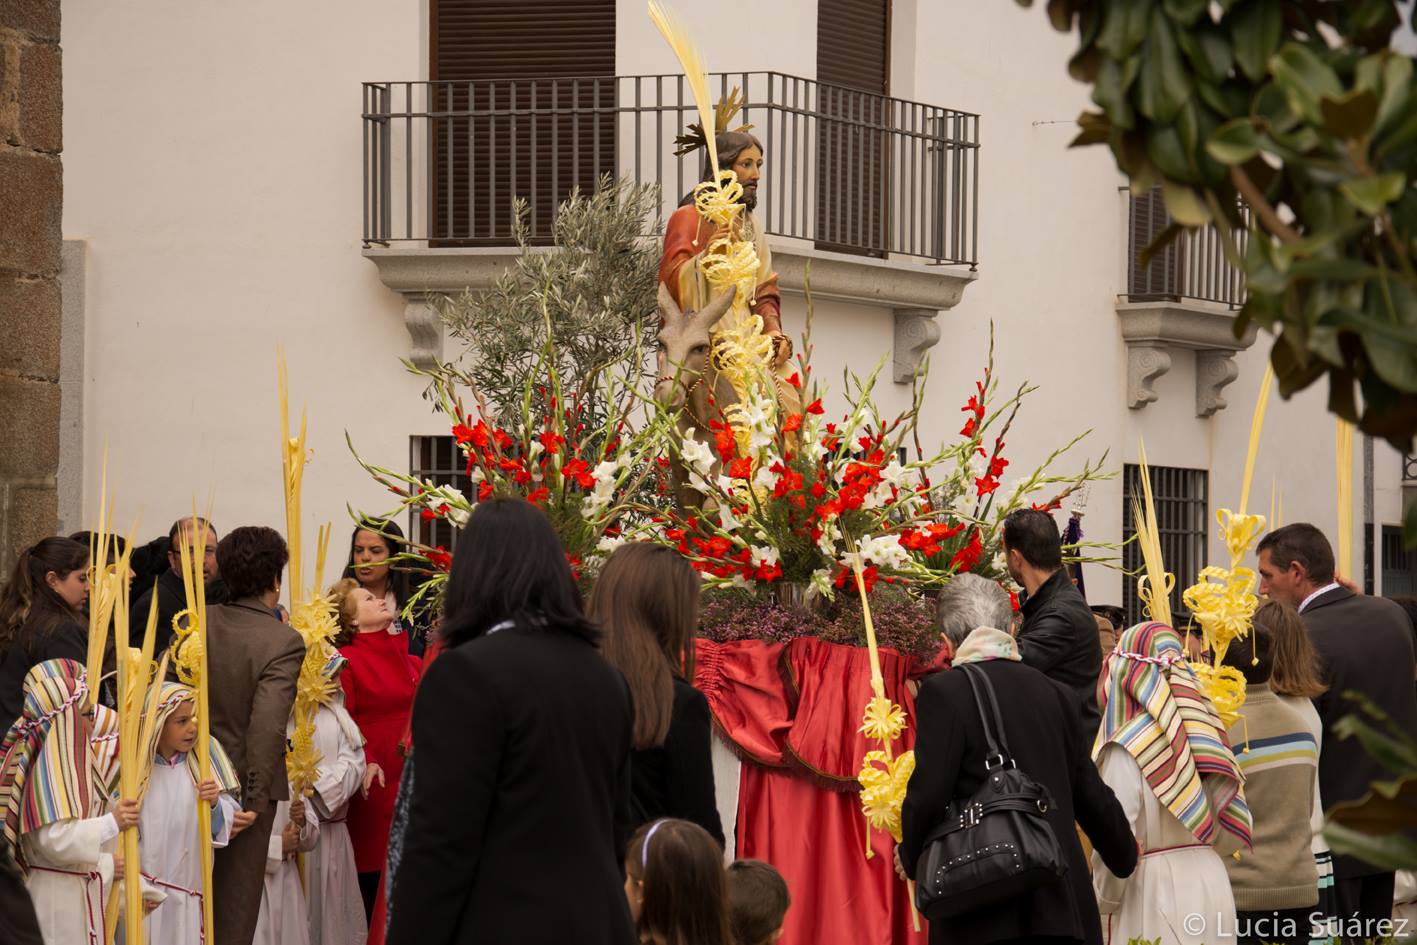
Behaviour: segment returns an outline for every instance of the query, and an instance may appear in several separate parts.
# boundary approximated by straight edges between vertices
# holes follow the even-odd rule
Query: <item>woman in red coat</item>
[[[407,728],[420,667],[420,658],[409,654],[405,635],[393,628],[394,616],[384,599],[378,598],[353,579],[344,579],[330,592],[339,613],[341,632],[334,642],[349,663],[339,678],[345,694],[345,706],[365,737],[365,753],[371,776],[366,776],[367,794],[351,799],[348,822],[367,919],[372,913],[386,857],[390,823],[404,759],[399,743]]]

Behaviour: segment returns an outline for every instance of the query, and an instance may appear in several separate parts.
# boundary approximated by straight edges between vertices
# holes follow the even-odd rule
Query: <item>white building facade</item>
[[[697,173],[672,159],[672,138],[692,116],[679,107],[676,63],[637,0],[405,0],[207,5],[156,0],[120,5],[75,0],[64,4],[65,451],[60,475],[63,528],[91,525],[106,448],[120,527],[139,515],[147,538],[214,492],[216,525],[283,524],[275,369],[278,347],[289,357],[293,405],[308,404],[313,459],[305,474],[307,513],[334,522],[340,555],[350,506],[375,511],[390,504],[345,449],[346,431],[370,461],[398,468],[416,456],[415,438],[447,435],[399,358],[454,355],[431,327],[426,293],[485,284],[508,259],[507,200],[514,191],[531,196],[543,230],[557,195],[603,171],[662,181],[669,208]],[[1236,342],[1231,327],[1244,287],[1199,237],[1145,275],[1131,272],[1132,232],[1158,228],[1149,204],[1131,202],[1106,148],[1068,149],[1088,93],[1065,72],[1076,37],[1053,32],[1042,10],[955,0],[726,0],[676,7],[699,41],[709,71],[735,70],[722,83],[746,87],[750,120],[769,152],[758,205],[782,276],[785,329],[802,329],[802,271],[811,263],[818,378],[888,363],[878,391],[884,412],[908,404],[907,377],[922,353],[930,356],[926,441],[954,438],[995,324],[1002,384],[1038,383],[1009,438],[1010,474],[1021,474],[1081,429],[1094,431],[1063,469],[1108,450],[1113,469],[1136,462],[1143,438],[1151,465],[1171,470],[1162,522],[1192,564],[1222,563],[1213,511],[1237,503],[1252,408],[1271,342],[1268,335]],[[1333,425],[1322,386],[1270,405],[1250,510],[1267,512],[1274,483],[1286,522],[1310,520],[1333,536],[1337,521]],[[1369,557],[1375,591],[1411,592],[1414,566],[1392,538],[1403,509],[1404,457],[1379,442],[1366,460],[1361,438],[1355,461],[1355,561]],[[1089,540],[1120,541],[1125,526],[1122,476],[1089,490],[1084,525]],[[1089,565],[1086,590],[1092,603],[1121,603],[1122,575]]]

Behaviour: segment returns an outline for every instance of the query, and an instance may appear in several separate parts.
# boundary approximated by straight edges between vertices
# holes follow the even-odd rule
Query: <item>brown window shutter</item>
[[[820,198],[817,209],[816,243],[823,248],[855,252],[885,245],[886,208],[889,204],[890,126],[892,120],[889,89],[890,0],[820,0],[818,7],[817,46],[818,113],[817,162]]]
[[[1177,239],[1151,258],[1148,266],[1142,267],[1138,256],[1170,223],[1160,186],[1155,186],[1142,196],[1132,196],[1129,201],[1130,231],[1129,288],[1128,295],[1135,301],[1150,301],[1177,298],[1180,293],[1180,272],[1183,240]]]
[[[431,119],[433,158],[433,236],[439,245],[499,245],[511,241],[513,196],[528,200],[533,233],[546,241],[554,211],[574,187],[591,190],[598,176],[615,168],[615,0],[431,0],[430,111],[456,113]]]

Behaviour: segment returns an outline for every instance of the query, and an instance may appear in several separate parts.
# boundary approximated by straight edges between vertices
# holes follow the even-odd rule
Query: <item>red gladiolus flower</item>
[[[751,477],[752,473],[752,462],[751,458],[746,457],[732,460],[729,464],[728,471],[729,477],[735,479],[747,479]]]
[[[812,402],[805,408],[807,413],[815,415],[820,415],[824,414],[824,410],[821,399],[819,398]]]
[[[790,433],[801,429],[803,420],[802,414],[793,413],[788,415],[784,420],[782,427],[783,433]]]
[[[1016,593],[1012,591],[1008,591],[1012,611],[1016,613],[1020,611],[1020,605],[1018,597]]]
[[[785,381],[793,387],[800,389],[801,385],[801,381],[799,373],[795,372]]]
[[[472,441],[474,434],[473,430],[464,424],[461,423],[453,425],[452,432],[454,438],[459,445],[465,444]]]
[[[425,555],[431,564],[435,567],[445,572],[450,570],[452,557],[442,545],[426,551]]]
[[[727,423],[715,427],[715,446],[722,462],[726,462],[734,458],[737,452],[736,443],[736,436],[732,428]]]
[[[535,505],[541,504],[549,499],[549,490],[544,486],[536,489],[526,496],[527,501]]]
[[[584,460],[577,458],[567,462],[563,469],[563,474],[568,480],[575,481],[582,489],[590,489],[594,487],[595,481],[589,466]]]
[[[485,480],[479,483],[478,492],[478,502],[486,501],[492,497],[494,493],[494,488],[491,482]]]
[[[767,582],[771,582],[780,579],[783,573],[779,564],[775,562],[762,561],[758,566],[756,572],[753,576],[758,580]]]
[[[999,480],[991,476],[985,476],[975,480],[976,487],[978,496],[982,497],[993,493],[1000,485]]]
[[[977,423],[974,417],[970,417],[960,432],[960,436],[968,438],[972,438],[975,434]]]
[[[996,455],[991,461],[988,475],[996,479],[1001,476],[1005,469],[1009,464],[1008,460]]]
[[[559,452],[561,445],[565,442],[563,437],[551,430],[546,430],[540,435],[540,440],[548,455],[553,455]]]
[[[979,561],[983,551],[980,536],[978,530],[971,530],[969,542],[955,554],[951,561],[951,569],[958,573],[962,573],[972,571]]]
[[[1051,512],[1061,508],[1061,501],[1056,498],[1045,504],[1039,504],[1035,503],[1031,505],[1032,510],[1036,511]]]
[[[425,507],[420,510],[420,519],[423,521],[434,521],[438,516],[430,509]]]

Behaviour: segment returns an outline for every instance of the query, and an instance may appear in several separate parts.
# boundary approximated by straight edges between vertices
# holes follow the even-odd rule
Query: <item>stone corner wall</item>
[[[3,0],[0,4],[0,566],[3,583],[18,550],[51,533],[56,526],[60,415],[60,344],[62,313],[60,285],[62,201],[62,104],[59,0]]]

